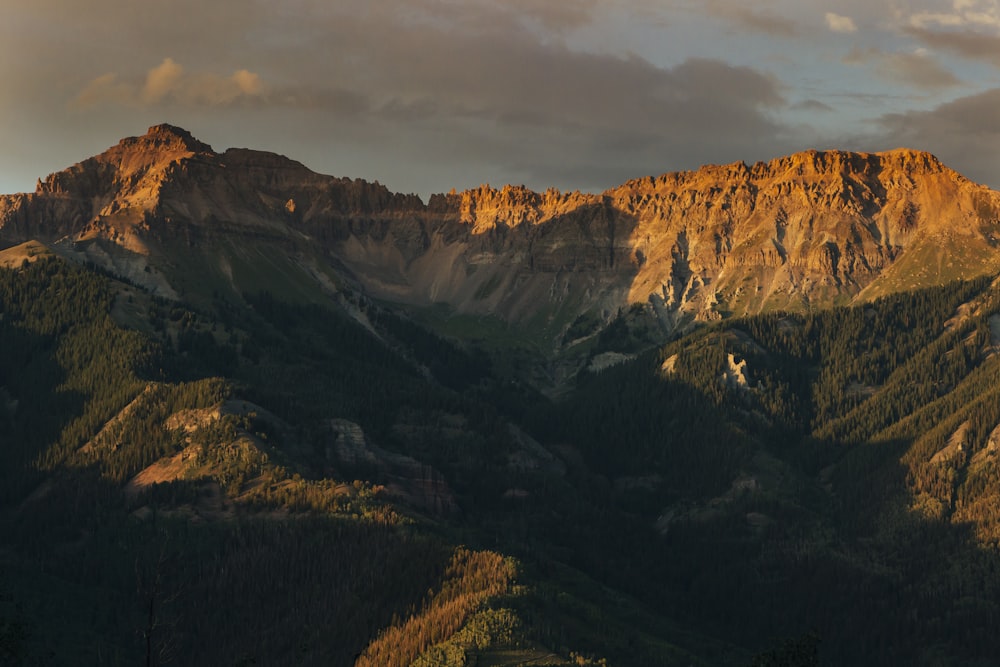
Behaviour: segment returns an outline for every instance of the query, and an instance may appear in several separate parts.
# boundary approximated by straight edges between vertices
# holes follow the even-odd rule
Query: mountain
[[[0,238],[9,245],[34,239],[55,246],[67,255],[85,258],[167,296],[198,293],[199,285],[237,295],[256,288],[261,264],[274,268],[273,286],[309,299],[347,283],[376,298],[418,306],[445,304],[453,313],[491,316],[537,329],[545,340],[558,340],[578,318],[589,314],[604,324],[629,304],[646,303],[666,333],[724,316],[824,307],[990,273],[1000,265],[1000,194],[966,180],[928,154],[906,149],[877,154],[811,151],[751,166],[740,163],[635,180],[600,194],[536,192],[511,186],[432,196],[426,205],[417,196],[395,194],[376,183],[322,176],[283,156],[237,148],[218,153],[180,128],[161,125],[40,182],[35,193],[0,198]],[[178,243],[193,261],[180,263]]]
[[[1000,614],[999,495],[1000,267],[997,254],[998,194],[966,180],[924,152],[809,152],[751,166],[742,163],[632,181],[600,195],[483,188],[421,200],[371,183],[320,175],[282,156],[236,148],[219,154],[180,128],[162,125],[39,182],[35,193],[0,196],[0,628],[0,662],[17,664],[560,665],[990,665],[1000,649],[993,622]]]

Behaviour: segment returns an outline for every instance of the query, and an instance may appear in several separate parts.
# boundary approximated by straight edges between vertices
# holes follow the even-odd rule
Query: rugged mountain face
[[[688,308],[692,300],[703,316],[730,311],[747,314],[776,307],[826,306],[866,291],[872,295],[914,286],[898,284],[904,275],[921,286],[987,272],[997,264],[998,194],[971,183],[924,152],[898,150],[878,155],[812,151],[749,167],[741,163],[628,183],[610,193],[615,207],[632,213],[643,222],[632,240],[637,251],[647,258],[632,285],[630,300],[639,300],[659,290],[666,305]],[[971,261],[966,265],[948,265],[962,247]],[[931,266],[920,266],[922,259],[933,260]]]
[[[984,274],[1000,267],[1000,194],[970,182],[928,154],[906,149],[877,154],[811,151],[751,166],[740,163],[634,180],[599,195],[487,187],[432,197],[426,205],[417,196],[394,194],[377,183],[322,176],[283,156],[242,149],[217,153],[180,128],[163,124],[40,182],[35,193],[0,197],[0,240],[10,245],[34,238],[82,256],[172,297],[184,289],[192,267],[179,264],[171,248],[180,241],[193,258],[201,257],[202,282],[240,292],[255,287],[241,277],[240,264],[270,263],[298,284],[331,291],[348,279],[375,297],[417,305],[444,303],[460,313],[496,315],[508,321],[538,323],[557,335],[584,312],[606,321],[624,305],[648,302],[668,332],[694,319],[710,320],[734,314],[829,305]]]

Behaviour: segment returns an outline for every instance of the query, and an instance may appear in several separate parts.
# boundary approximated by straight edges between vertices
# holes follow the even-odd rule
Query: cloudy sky
[[[900,146],[927,149],[972,179],[1000,189],[1000,0],[361,0],[3,0],[0,54],[0,192],[32,191],[37,180],[163,121],[182,126],[219,151],[232,146],[266,149],[287,155],[322,173],[378,180],[397,191],[427,194],[486,183],[598,191],[635,177],[740,160],[754,162],[813,147],[876,151]]]

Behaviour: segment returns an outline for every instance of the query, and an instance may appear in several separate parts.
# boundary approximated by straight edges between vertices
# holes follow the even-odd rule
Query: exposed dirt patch
[[[972,423],[965,420],[951,436],[944,447],[931,458],[931,463],[946,463],[961,456],[965,447],[967,433]]]
[[[127,483],[124,489],[126,496],[131,499],[136,497],[144,490],[154,484],[174,481],[183,477],[186,471],[190,469],[197,459],[199,447],[192,444],[173,456],[164,458],[152,464],[140,472]]]
[[[661,367],[661,371],[664,375],[669,376],[673,374],[676,370],[676,366],[679,356],[678,354],[673,354],[662,363]]]

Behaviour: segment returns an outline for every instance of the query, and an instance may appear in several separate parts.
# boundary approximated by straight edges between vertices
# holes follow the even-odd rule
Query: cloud
[[[923,29],[932,25],[953,27],[960,26],[965,24],[961,16],[954,14],[924,12],[911,15],[908,21],[912,27]]]
[[[834,108],[818,100],[812,99],[806,99],[793,104],[790,108],[795,111],[818,112],[832,112],[836,110]]]
[[[133,105],[135,100],[135,86],[119,81],[116,73],[107,73],[96,78],[89,82],[70,104],[71,108],[81,110],[107,104],[118,106]]]
[[[66,37],[18,41],[34,73],[41,61],[59,76],[21,76],[38,108],[43,99],[64,115],[56,120],[108,141],[164,120],[186,127],[213,145],[248,145],[289,154],[317,169],[352,176],[370,176],[426,192],[464,186],[463,179],[523,182],[535,187],[605,188],[631,177],[718,162],[765,159],[815,144],[823,133],[802,123],[815,123],[826,130],[886,107],[883,88],[834,80],[844,68],[809,69],[823,57],[818,47],[841,38],[828,34],[819,5],[783,0],[749,3],[732,0],[571,0],[402,0],[390,4],[355,0],[292,0],[287,3],[248,2],[236,13],[231,2],[205,3],[183,0],[139,6],[120,0],[96,0],[86,7],[63,0],[36,2],[13,0],[34,16],[32,23]],[[881,25],[875,5],[856,0],[833,7],[865,29]],[[876,102],[837,102],[835,115],[826,105],[845,85],[853,92],[878,92]],[[65,117],[67,99],[75,113]]]
[[[1000,4],[995,0],[953,0],[951,12],[919,12],[912,14],[909,18],[909,22],[912,27],[923,29],[933,26],[950,27],[967,27],[990,28],[1000,31]]]
[[[901,136],[906,135],[919,136],[929,129],[934,137],[944,134],[961,134],[976,138],[991,137],[1000,141],[1000,114],[996,113],[1000,106],[1000,87],[942,104],[931,111],[911,111],[903,113],[888,114],[881,119],[882,124],[892,129]]]
[[[967,59],[984,61],[1000,67],[1000,36],[997,36],[975,32],[935,31],[920,27],[909,27],[904,31],[932,49],[950,52]]]
[[[284,70],[313,66],[339,93],[333,97],[314,84],[307,89],[293,83],[272,90],[259,104],[293,103],[300,109],[308,105],[333,103],[332,97],[347,104],[332,110],[322,107],[339,136],[363,136],[389,144],[396,155],[428,156],[457,165],[483,161],[489,171],[509,180],[534,178],[537,185],[551,185],[553,169],[568,176],[570,162],[576,176],[589,175],[571,183],[580,187],[606,187],[616,184],[615,178],[679,167],[701,160],[731,161],[737,156],[756,157],[783,144],[784,131],[776,117],[786,105],[782,85],[766,71],[704,58],[691,58],[665,67],[633,54],[580,51],[537,31],[523,29],[524,16],[507,7],[473,2],[456,13],[410,3],[408,17],[343,9],[327,18],[326,29],[270,58]],[[311,55],[307,64],[295,59],[303,50]]]
[[[505,56],[498,52],[467,71],[462,68],[448,73],[456,85],[437,85],[414,71],[408,86],[401,86],[390,100],[377,107],[369,122],[389,122],[414,128],[414,133],[439,131],[462,139],[432,147],[441,158],[461,162],[485,156],[511,180],[527,179],[537,184],[594,188],[608,187],[638,174],[655,173],[701,161],[732,161],[733,154],[757,157],[761,151],[775,150],[781,127],[770,115],[785,105],[778,83],[756,70],[705,59],[690,59],[672,68],[660,68],[640,59],[575,53],[562,49],[540,54],[523,45],[516,47],[524,60],[517,65],[504,63]]]
[[[953,0],[951,12],[917,12],[904,16],[902,32],[916,39],[926,46],[936,50],[948,52],[970,60],[979,60],[1000,67],[1000,3],[995,0]]]
[[[947,164],[954,166],[961,164],[964,175],[995,188],[1000,188],[1000,165],[995,158],[1000,152],[1000,98],[1000,87],[942,104],[931,110],[894,113],[882,116],[878,121],[884,134],[879,140],[887,147],[906,146],[932,151]]]
[[[507,4],[512,11],[539,24],[549,30],[556,32],[562,32],[576,28],[591,22],[593,18],[593,12],[597,4],[597,0],[575,0],[571,2],[546,0],[507,0]]]
[[[852,33],[857,32],[857,27],[853,19],[847,16],[843,16],[832,12],[825,13],[825,21],[829,29],[834,32],[841,33]]]
[[[175,90],[180,82],[183,75],[183,68],[170,58],[166,58],[160,65],[150,70],[147,74],[145,84],[139,96],[143,104],[150,105],[158,103],[168,94]]]
[[[259,75],[245,69],[241,69],[234,73],[231,78],[241,93],[247,95],[260,95],[263,91],[263,85]]]
[[[252,58],[226,76],[201,64],[215,60],[162,59],[145,71],[92,74],[73,95],[76,110],[171,110],[170,122],[191,124],[189,117],[213,125],[272,121],[253,143],[291,154],[317,168],[359,175],[357,161],[340,166],[330,164],[351,154],[380,155],[379,178],[429,179],[432,168],[453,176],[437,178],[444,190],[456,184],[454,173],[479,181],[524,182],[532,185],[600,189],[637,175],[685,168],[706,162],[764,159],[799,145],[778,117],[787,106],[783,85],[762,68],[694,57],[663,65],[627,52],[596,52],[570,47],[572,30],[587,26],[601,9],[597,2],[552,3],[535,0],[484,1],[408,0],[392,8],[353,0],[318,4],[307,21],[275,14],[266,30],[243,27],[257,50]],[[215,145],[231,136],[243,146],[250,142],[226,127],[222,137],[204,134]],[[233,109],[225,121],[205,121],[219,109]]]
[[[703,7],[709,15],[724,19],[736,25],[740,30],[759,33],[777,37],[796,37],[799,33],[799,28],[795,21],[775,13],[753,8],[743,3],[730,4],[722,0],[708,0]]]
[[[873,65],[876,72],[888,80],[918,88],[937,90],[960,85],[961,81],[956,75],[936,61],[928,51],[921,49],[907,53],[891,53],[875,48],[862,49],[854,48],[843,60],[846,64],[857,65]]]
[[[147,72],[143,83],[122,80],[117,73],[107,73],[99,76],[89,82],[70,103],[71,108],[81,110],[104,106],[119,106],[139,108],[153,107],[169,103],[192,107],[206,106],[215,107],[227,106],[242,100],[261,99],[265,92],[265,87],[259,75],[245,69],[238,70],[228,77],[223,77],[207,72],[189,73],[169,56]]]

